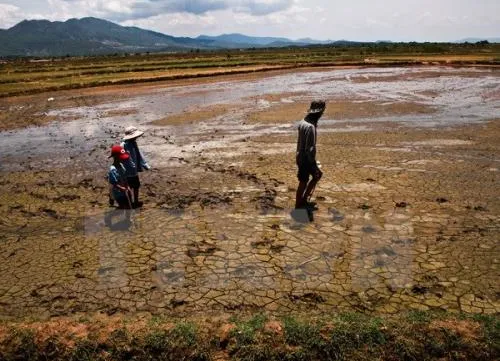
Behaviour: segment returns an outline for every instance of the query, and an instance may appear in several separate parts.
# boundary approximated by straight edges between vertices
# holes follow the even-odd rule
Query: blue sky
[[[125,25],[133,25],[177,36],[216,35],[235,32],[258,36],[281,36],[295,39],[309,37],[322,40],[333,40],[344,39],[366,41],[382,40],[405,41],[452,41],[470,37],[491,37],[500,38],[500,0],[351,0],[345,1],[329,0],[0,0],[0,28],[8,28],[24,19],[45,19],[61,21],[76,17],[95,16]]]

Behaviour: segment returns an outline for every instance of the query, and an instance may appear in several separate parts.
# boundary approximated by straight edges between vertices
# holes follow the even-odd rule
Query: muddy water
[[[255,308],[281,312],[310,309],[394,313],[412,309],[442,309],[450,312],[491,313],[500,312],[498,237],[500,230],[500,157],[498,120],[500,97],[499,71],[484,69],[426,68],[349,69],[280,74],[259,80],[159,88],[146,95],[95,106],[52,110],[48,115],[62,119],[49,125],[0,133],[1,170],[0,175],[0,316],[56,315],[88,311],[175,313],[214,310],[235,311]],[[295,135],[294,123],[247,123],[249,114],[284,104],[307,102],[317,96],[334,101],[392,104],[411,103],[435,109],[430,113],[328,118],[321,120],[319,154],[325,174],[316,191],[318,212],[292,211],[296,182],[293,158]],[[135,124],[147,131],[140,143],[155,170],[142,176],[144,209],[128,213],[107,207],[106,171],[108,150],[128,124]],[[183,112],[193,111],[218,104],[228,105],[228,112],[187,124],[154,127],[150,122]]]
[[[463,69],[449,68],[385,68],[381,69],[350,69],[286,74],[255,81],[241,82],[228,82],[159,89],[150,94],[118,102],[91,107],[68,108],[49,112],[47,116],[78,118],[70,122],[58,122],[45,126],[0,133],[0,152],[9,159],[21,160],[27,157],[48,156],[52,160],[63,153],[64,157],[58,157],[61,162],[102,148],[119,139],[120,132],[125,124],[137,124],[146,130],[149,138],[144,147],[146,152],[157,164],[165,161],[165,154],[173,156],[189,156],[196,152],[229,146],[233,142],[260,135],[293,132],[293,124],[277,126],[245,125],[245,116],[253,112],[271,107],[273,103],[259,98],[270,94],[293,93],[308,95],[284,98],[280,101],[284,103],[320,97],[331,100],[353,100],[360,103],[374,101],[389,104],[408,102],[435,107],[437,112],[430,114],[422,114],[363,118],[356,121],[357,125],[347,124],[341,119],[322,119],[323,131],[364,131],[372,129],[363,123],[383,122],[402,123],[408,126],[421,127],[449,126],[479,122],[495,118],[500,110],[500,79],[498,71],[486,69],[468,69],[465,77]],[[149,125],[152,121],[183,112],[211,106],[217,104],[237,104],[240,109],[195,124],[159,127]],[[134,109],[134,114],[106,117],[109,111]],[[3,162],[2,166],[12,170],[10,162]],[[396,80],[386,81],[388,75]],[[297,114],[298,120],[303,114]]]

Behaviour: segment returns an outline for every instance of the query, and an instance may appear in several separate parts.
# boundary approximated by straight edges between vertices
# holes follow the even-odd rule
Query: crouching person
[[[126,151],[121,145],[114,145],[111,149],[111,154],[109,158],[113,158],[113,164],[110,166],[108,174],[108,180],[112,188],[111,193],[113,200],[117,202],[119,208],[126,209],[132,209],[132,195],[127,180],[127,175],[131,168],[135,168],[129,154]]]
[[[150,170],[151,168],[140,151],[136,140],[145,133],[132,126],[126,128],[122,144],[121,144],[129,154],[134,165],[134,168],[130,169],[127,174],[128,185],[133,189],[134,200],[132,206],[135,208],[141,207],[142,203],[139,199],[139,194],[140,182],[138,173],[144,170]]]

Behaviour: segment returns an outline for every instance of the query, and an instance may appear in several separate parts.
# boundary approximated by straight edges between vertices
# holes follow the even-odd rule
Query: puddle
[[[435,139],[426,141],[410,142],[402,142],[401,144],[405,145],[416,146],[433,146],[437,147],[444,146],[470,145],[474,145],[474,142],[457,139]]]
[[[403,164],[408,165],[425,165],[429,164],[436,165],[440,164],[443,161],[438,160],[434,160],[420,159],[421,160],[416,160],[403,162]]]
[[[387,188],[383,186],[375,183],[360,183],[358,184],[348,184],[340,185],[341,191],[346,192],[367,192],[384,190]]]
[[[363,168],[369,168],[379,170],[397,172],[407,171],[410,172],[429,172],[428,170],[424,169],[413,168],[395,167],[371,165],[364,165]]]

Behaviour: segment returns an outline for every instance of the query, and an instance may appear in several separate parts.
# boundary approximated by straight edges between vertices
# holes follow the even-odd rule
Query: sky
[[[466,38],[500,38],[500,0],[312,0],[0,0],[0,28],[6,29],[25,19],[45,19],[56,21],[92,16],[108,20],[126,26],[135,26],[175,36],[215,35],[237,33],[254,36],[274,36],[294,39],[309,38],[320,40],[338,40],[375,41],[380,40],[403,41],[454,41]]]

